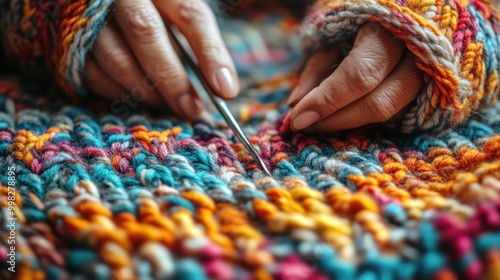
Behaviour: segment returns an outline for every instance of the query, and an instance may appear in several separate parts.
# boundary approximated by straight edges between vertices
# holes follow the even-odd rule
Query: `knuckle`
[[[162,23],[155,11],[147,6],[138,3],[133,5],[129,7],[126,13],[127,24],[129,28],[131,33],[139,37],[143,37],[151,39],[152,36],[157,36],[162,27]]]
[[[322,97],[323,97],[320,101],[320,105],[322,106],[326,105],[328,107],[328,111],[332,112],[332,113],[337,111],[340,107],[339,100],[335,98],[336,97],[332,94],[330,94],[334,91],[328,89],[326,94],[323,94]]]
[[[162,71],[163,74],[166,79],[173,82],[180,80],[184,80],[186,77],[182,71],[182,70],[175,66],[171,65]]]
[[[126,73],[130,67],[129,68],[130,62],[129,57],[125,54],[121,52],[117,51],[113,49],[105,49],[102,54],[100,58],[99,58],[104,67],[108,68],[112,68],[119,72],[123,72]]]
[[[210,41],[207,40],[206,42],[202,42],[201,45],[203,46],[201,49],[201,56],[206,60],[209,62],[220,63],[222,57],[223,58],[227,53],[227,51],[224,46],[213,41],[214,40]]]
[[[187,77],[181,70],[176,67],[169,67],[163,71],[161,78],[166,82],[163,83],[167,86],[164,87],[166,92],[170,95],[177,96],[184,93],[188,91],[189,87],[189,81]],[[156,78],[155,76],[152,77]]]
[[[348,80],[352,86],[354,86],[356,89],[365,93],[370,91],[374,89],[380,82],[381,76],[382,71],[380,70],[381,64],[377,59],[373,58],[361,58],[354,64],[358,67],[353,67],[349,74]]]
[[[370,113],[366,117],[373,120],[373,122],[384,122],[389,120],[397,111],[396,107],[388,96],[381,94],[375,97],[367,99],[367,107],[364,111]]]
[[[210,16],[211,11],[208,5],[204,1],[194,0],[187,0],[183,1],[179,1],[178,8],[179,13],[178,14],[180,18],[184,23],[189,25],[194,24],[205,22],[208,16]]]

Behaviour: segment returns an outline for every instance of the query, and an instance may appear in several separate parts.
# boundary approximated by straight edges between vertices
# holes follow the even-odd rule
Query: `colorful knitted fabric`
[[[284,14],[273,16],[260,14],[244,19],[226,20],[223,34],[242,78],[243,96],[233,107],[250,139],[272,171],[273,178],[265,175],[215,112],[191,124],[174,118],[137,111],[132,115],[118,116],[110,113],[110,104],[97,99],[86,100],[88,107],[73,107],[59,92],[37,87],[16,77],[4,77],[0,83],[0,279],[358,279],[498,279],[500,275],[500,101],[494,101],[454,128],[408,134],[384,130],[361,130],[329,136],[316,136],[290,133],[288,107],[280,105],[295,83],[301,57],[296,22]],[[480,72],[488,75],[489,59]],[[445,2],[434,2],[444,10]],[[430,80],[439,96],[437,83]],[[6,3],[21,1],[0,1],[0,8]],[[418,1],[404,1],[407,6]]]

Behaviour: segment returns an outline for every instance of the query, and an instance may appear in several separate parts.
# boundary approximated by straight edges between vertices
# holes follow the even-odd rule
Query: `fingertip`
[[[227,67],[224,66],[217,69],[214,76],[213,80],[213,84],[215,87],[215,89],[220,96],[227,99],[232,99],[238,96],[240,87],[239,82],[236,74]]]
[[[317,112],[313,110],[307,110],[309,111],[304,111],[296,113],[294,112],[292,113],[291,126],[291,130],[295,132],[300,131],[309,127],[321,119],[321,115]]]

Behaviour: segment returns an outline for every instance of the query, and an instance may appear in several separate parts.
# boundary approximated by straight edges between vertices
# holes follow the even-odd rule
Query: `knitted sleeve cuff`
[[[5,50],[9,57],[14,58],[19,67],[33,69],[39,66],[45,68],[48,72],[66,92],[80,95],[84,93],[81,77],[84,67],[85,58],[97,36],[98,32],[104,23],[113,1],[113,0],[64,1],[50,0],[32,0],[26,1],[8,0],[0,5],[0,33]]]
[[[312,8],[302,26],[302,33],[306,48],[311,49],[327,44],[336,42],[356,34],[362,25],[367,22],[377,22],[405,42],[407,48],[416,55],[418,67],[424,72],[426,84],[416,101],[416,105],[406,115],[401,127],[404,132],[411,132],[417,130],[436,130],[463,122],[472,112],[495,101],[498,95],[500,44],[498,17],[489,1],[441,1],[363,0],[319,0]]]

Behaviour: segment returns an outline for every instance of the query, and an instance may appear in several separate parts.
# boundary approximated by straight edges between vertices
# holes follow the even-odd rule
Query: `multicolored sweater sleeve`
[[[100,28],[104,22],[114,0],[4,0],[0,1],[0,39],[7,57],[23,69],[36,69],[46,71],[51,78],[55,78],[58,84],[69,93],[83,93],[81,77],[84,68],[85,56],[92,46]],[[39,72],[36,76],[40,76]]]
[[[419,130],[436,130],[462,122],[472,113],[477,112],[480,108],[492,103],[497,99],[499,90],[499,71],[500,43],[498,17],[491,1],[467,0],[462,1],[434,0],[427,1],[413,0],[319,0],[314,4],[303,24],[302,31],[306,48],[311,49],[341,40],[355,34],[365,22],[377,22],[405,42],[407,47],[416,55],[418,67],[424,72],[426,84],[416,101],[416,105],[407,114],[401,126],[403,131],[408,132]]]

